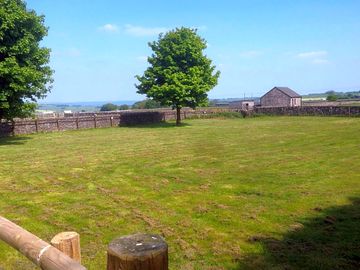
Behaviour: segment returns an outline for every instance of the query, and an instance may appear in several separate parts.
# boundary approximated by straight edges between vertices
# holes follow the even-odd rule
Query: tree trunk
[[[181,107],[176,107],[177,115],[176,120],[176,124],[178,127],[181,123]]]

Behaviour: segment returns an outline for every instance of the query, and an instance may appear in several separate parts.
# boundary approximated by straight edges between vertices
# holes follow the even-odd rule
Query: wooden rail
[[[15,224],[8,220],[0,216],[0,240],[2,240],[11,246],[16,249],[24,255],[30,260],[37,265],[42,269],[47,270],[86,270],[86,268],[76,261],[72,259],[57,249],[46,242]]]
[[[51,245],[5,218],[0,216],[0,239],[19,251],[34,263],[44,270],[86,270],[86,268],[80,264],[81,260],[80,247],[80,236],[75,232],[65,232],[57,234],[51,241]],[[135,234],[116,238],[109,244],[107,252],[107,270],[168,270],[168,245],[161,236],[149,234]]]

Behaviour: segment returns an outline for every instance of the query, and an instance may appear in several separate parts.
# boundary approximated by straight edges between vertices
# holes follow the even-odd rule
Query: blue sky
[[[44,101],[49,102],[131,100],[139,100],[145,98],[136,93],[134,76],[143,73],[147,66],[146,57],[152,53],[146,44],[156,39],[159,33],[179,26],[198,27],[198,33],[207,40],[209,45],[206,53],[221,72],[219,83],[209,94],[210,98],[227,98],[249,96],[260,96],[274,86],[288,86],[302,94],[334,90],[360,90],[360,0],[336,0],[253,0],[243,1],[181,0],[167,1],[163,0],[145,1],[85,0],[27,0],[28,7],[46,16],[46,25],[50,27],[48,35],[42,45],[52,48],[51,65],[55,72],[53,90]]]

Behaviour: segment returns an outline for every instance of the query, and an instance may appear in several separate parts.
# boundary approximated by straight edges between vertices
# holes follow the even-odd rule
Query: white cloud
[[[317,58],[313,60],[312,63],[315,64],[329,64],[330,62],[330,61],[326,59]]]
[[[250,50],[248,51],[244,51],[239,54],[241,56],[239,57],[248,58],[253,58],[261,55],[264,53],[261,51],[254,50]]]
[[[328,64],[331,62],[327,59],[328,55],[328,52],[324,50],[320,50],[322,51],[314,51],[304,52],[296,54],[296,57],[303,60],[310,61],[310,63],[320,65],[324,64]]]
[[[118,30],[118,29],[117,25],[113,24],[109,24],[111,23],[107,24],[106,24],[98,28],[100,31],[107,32],[117,32]]]
[[[163,27],[149,27],[135,26],[130,24],[126,24],[125,27],[125,32],[130,35],[135,36],[141,37],[142,36],[155,36],[168,31],[170,29]]]
[[[315,58],[324,57],[328,55],[328,52],[326,51],[312,51],[308,52],[304,52],[297,54],[297,57],[300,58]]]

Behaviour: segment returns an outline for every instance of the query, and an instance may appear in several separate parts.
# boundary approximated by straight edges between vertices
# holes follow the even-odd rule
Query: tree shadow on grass
[[[25,136],[12,136],[8,137],[0,137],[0,146],[9,145],[20,145],[24,144],[28,139],[29,141],[29,137]]]
[[[149,124],[145,124],[131,125],[127,125],[121,126],[121,125],[118,127],[125,128],[176,128],[183,127],[192,126],[191,124],[187,123],[182,123],[178,126],[177,127],[174,121],[174,123],[168,122],[159,122],[161,123]]]
[[[260,255],[250,255],[240,260],[237,269],[314,269],[332,270],[339,269],[360,269],[360,198],[351,198],[351,204],[323,209],[317,208],[313,210],[319,212],[318,216],[305,222],[301,225],[294,226],[293,230],[286,234],[282,240],[266,237],[254,237],[249,241],[258,242],[264,247],[264,253]]]

